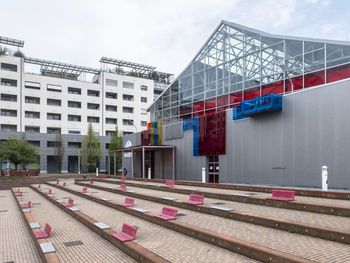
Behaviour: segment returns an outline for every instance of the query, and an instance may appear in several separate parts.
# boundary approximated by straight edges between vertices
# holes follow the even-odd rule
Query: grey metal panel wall
[[[164,130],[165,140],[175,139],[178,138],[182,138],[183,136],[183,127],[182,121],[180,122],[174,123],[166,125],[163,130]]]
[[[329,183],[330,187],[350,189],[350,169],[348,163],[350,155],[350,123],[349,119],[350,107],[348,100],[350,96],[349,81],[344,81],[320,88],[316,88],[283,97],[283,112],[267,114],[248,119],[237,121],[232,121],[232,111],[227,111],[227,149],[226,155],[220,156],[220,182],[296,186],[321,187],[321,165],[327,165],[329,169]]]

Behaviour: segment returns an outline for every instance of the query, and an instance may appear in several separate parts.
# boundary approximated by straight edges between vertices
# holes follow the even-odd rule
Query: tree
[[[62,135],[59,131],[56,135],[56,139],[54,149],[55,154],[58,165],[58,171],[60,172],[62,169],[62,165],[64,153],[64,151],[63,140]]]
[[[93,131],[92,125],[93,124],[89,123],[88,130],[88,132],[83,141],[80,153],[82,165],[84,170],[93,171],[95,170],[97,162],[102,158],[102,156],[99,139],[96,137]]]
[[[24,53],[18,50],[19,51],[16,51],[13,55],[13,56],[18,57],[24,58],[25,57]]]
[[[14,163],[16,171],[18,170],[18,165],[21,164],[24,170],[27,164],[39,164],[39,155],[34,147],[25,140],[21,140],[14,136],[11,136],[5,141],[0,144],[0,159],[4,160],[8,160],[13,163]]]
[[[123,146],[123,137],[122,132],[119,131],[117,126],[116,124],[114,132],[112,133],[111,140],[109,147],[109,149],[110,151],[122,148]],[[117,153],[116,154],[116,170],[118,171],[122,166],[122,154],[123,153],[119,152]],[[109,154],[110,160],[110,169],[113,173],[114,171],[114,155],[111,151]]]

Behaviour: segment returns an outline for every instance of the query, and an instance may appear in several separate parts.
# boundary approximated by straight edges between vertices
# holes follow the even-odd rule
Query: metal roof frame
[[[109,64],[114,65],[120,67],[126,67],[131,69],[138,73],[145,73],[145,74],[153,72],[156,68],[156,67],[143,64],[126,61],[123,60],[106,57],[102,57],[99,62],[106,64]]]
[[[25,63],[37,65],[41,66],[41,72],[44,73],[61,74],[69,76],[73,76],[77,77],[78,76],[82,73],[99,74],[101,71],[98,69],[70,64],[52,61],[34,58],[29,57],[25,57],[24,60]]]
[[[0,43],[4,44],[18,47],[22,47],[24,46],[24,42],[23,40],[19,40],[5,37],[0,36]]]

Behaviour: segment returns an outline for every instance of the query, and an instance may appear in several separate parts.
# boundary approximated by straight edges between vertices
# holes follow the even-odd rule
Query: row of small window
[[[1,63],[1,70],[16,72],[17,72],[17,65],[13,64],[5,63]]]
[[[109,86],[117,87],[118,86],[118,82],[117,80],[107,79],[106,80],[106,85]],[[134,89],[134,83],[130,82],[127,82],[123,81],[122,83],[122,87],[125,88],[130,89]],[[140,90],[147,91],[148,87],[144,85],[141,85]]]

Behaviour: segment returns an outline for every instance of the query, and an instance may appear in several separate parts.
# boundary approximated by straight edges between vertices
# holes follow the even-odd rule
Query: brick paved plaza
[[[116,190],[121,182],[117,179],[96,180],[93,185],[89,185],[89,180],[77,182],[70,178],[61,179],[58,186],[54,180],[41,184],[41,190],[37,191],[37,184],[20,187],[23,196],[16,198],[13,190],[0,190],[0,262],[144,262],[139,258],[141,254],[153,262],[343,262],[350,262],[350,246],[348,238],[350,234],[350,217],[340,216],[254,204],[205,197],[203,208],[214,206],[222,207],[247,216],[254,216],[285,223],[305,226],[310,228],[315,227],[322,232],[332,231],[341,236],[340,242],[334,240],[330,235],[311,236],[307,233],[296,233],[276,227],[250,222],[245,222],[226,217],[219,213],[215,215],[179,205],[165,205],[161,200],[172,200],[179,203],[188,199],[190,195],[159,187],[163,184],[127,180],[127,191]],[[272,194],[267,193],[243,191],[195,186],[175,185],[174,189],[191,190],[229,195],[236,194],[243,194],[264,200]],[[44,254],[39,246],[43,242],[34,239],[29,226],[31,222],[38,222],[42,230],[47,222],[53,229],[45,242],[50,242],[56,251]],[[296,196],[295,203],[329,206],[336,208],[350,209],[350,200]],[[121,231],[124,222],[137,228],[136,240],[124,243],[115,241],[108,233]],[[152,219],[154,214],[159,214],[164,206],[178,209],[178,217],[169,223]],[[134,207],[128,210],[117,205],[132,193],[135,200]],[[78,213],[64,208],[58,200],[67,202],[70,197],[74,200],[73,207],[79,209]],[[89,220],[93,222],[102,222],[111,228],[103,231],[89,224]],[[21,211],[18,205],[28,201],[33,202],[30,211]],[[225,246],[218,239],[230,241],[231,246]],[[85,185],[87,189],[87,194],[79,193]],[[144,213],[137,212],[133,208],[148,210]],[[151,189],[142,188],[142,185],[155,187]],[[52,189],[52,194],[48,196],[44,194]],[[201,232],[196,237],[195,231]],[[184,230],[193,228],[193,231]],[[170,226],[175,223],[176,227]],[[62,187],[64,181],[66,186]]]

